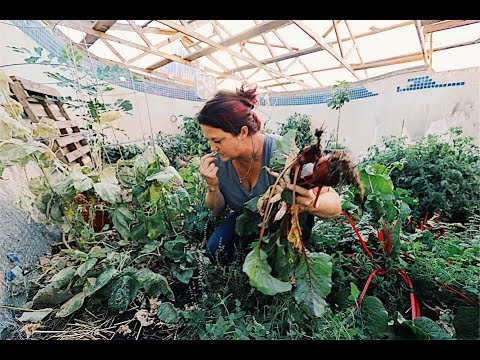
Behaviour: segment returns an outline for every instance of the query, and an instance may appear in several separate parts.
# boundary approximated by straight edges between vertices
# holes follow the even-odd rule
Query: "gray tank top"
[[[231,161],[223,162],[218,155],[216,156],[217,160],[216,162],[219,169],[216,176],[219,178],[219,188],[223,195],[227,205],[229,207],[238,214],[243,213],[244,203],[251,199],[264,193],[270,185],[273,185],[276,179],[265,170],[264,166],[270,167],[270,160],[272,153],[276,147],[275,137],[270,134],[265,134],[265,140],[263,146],[263,151],[261,163],[262,167],[260,171],[259,177],[257,182],[251,191],[246,190],[240,183],[232,165]]]

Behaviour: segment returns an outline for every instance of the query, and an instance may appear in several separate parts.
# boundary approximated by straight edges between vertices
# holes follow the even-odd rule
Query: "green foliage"
[[[199,124],[196,118],[187,116],[179,115],[184,118],[182,123],[179,127],[181,133],[175,135],[159,132],[157,136],[157,143],[164,151],[167,156],[175,165],[179,165],[189,161],[195,156],[202,156],[209,152],[210,148],[208,142],[203,135]]]
[[[281,281],[271,275],[271,268],[266,259],[267,255],[264,250],[258,250],[258,243],[253,243],[254,250],[248,254],[243,265],[243,270],[249,277],[250,284],[255,287],[261,292],[266,295],[274,295],[283,292],[290,291],[292,287],[290,283]]]
[[[196,294],[196,305],[179,312],[181,329],[177,332],[180,339],[254,339],[258,340],[271,339],[318,339],[323,340],[346,339],[353,339],[356,331],[352,326],[352,322],[346,320],[349,315],[345,312],[334,314],[327,308],[322,318],[305,316],[305,311],[289,293],[281,293],[274,296],[265,295],[258,291],[251,291],[251,287],[247,285],[248,277],[242,270],[243,257],[238,256],[232,263],[225,267],[217,263],[214,263],[199,267],[199,284]]]
[[[295,112],[294,114],[289,116],[286,120],[281,126],[279,132],[281,136],[286,135],[289,130],[295,130],[296,132],[295,142],[298,149],[302,149],[306,146],[313,144],[315,140],[311,126],[312,127],[311,116],[306,114],[302,114]]]
[[[412,275],[412,280],[418,284],[417,292],[420,297],[426,299],[432,299],[432,301],[439,302],[439,306],[451,308],[455,308],[461,305],[471,305],[456,294],[441,286],[438,282],[451,286],[474,301],[479,298],[480,292],[478,286],[478,281],[480,274],[480,269],[478,265],[478,255],[480,251],[480,216],[473,216],[462,230],[452,226],[445,229],[444,235],[437,238],[434,234],[427,230],[422,232],[417,230],[414,234],[405,234],[404,249],[415,257],[415,262],[409,265],[408,270]]]
[[[388,329],[388,314],[384,306],[381,301],[377,298],[372,296],[366,296],[363,300],[360,309],[359,319],[362,326],[362,332],[366,338],[381,339],[384,337]]]
[[[338,81],[333,85],[333,91],[329,100],[327,106],[335,110],[338,110],[338,115],[336,132],[335,143],[337,149],[339,144],[338,138],[339,130],[341,109],[347,101],[348,103],[350,99],[350,83],[344,80]]]
[[[419,220],[423,219],[427,213],[431,216],[441,209],[443,218],[453,222],[465,222],[471,214],[480,214],[480,157],[478,147],[472,143],[473,138],[461,136],[462,130],[458,127],[453,127],[446,134],[438,135],[429,135],[411,144],[406,143],[408,139],[395,137],[384,139],[384,150],[375,145],[369,149],[369,156],[364,160],[364,164],[401,164],[390,175],[395,186],[408,189],[410,196],[418,198],[418,206],[413,209],[413,218]],[[448,141],[443,141],[444,137],[448,137]]]
[[[104,161],[110,164],[116,163],[119,159],[123,158],[123,160],[127,160],[131,159],[137,155],[142,153],[143,151],[138,145],[134,144],[127,145],[113,144],[109,144],[102,147],[103,152],[103,157]]]
[[[322,253],[312,253],[308,250],[297,247],[301,240],[296,238],[300,236],[300,229],[305,220],[306,214],[300,214],[294,219],[288,210],[276,219],[277,212],[270,213],[265,223],[259,210],[266,203],[273,188],[273,184],[263,195],[253,198],[246,203],[244,212],[238,218],[236,224],[236,232],[243,237],[257,233],[262,226],[265,231],[260,242],[256,241],[251,245],[252,250],[247,256],[244,263],[243,270],[249,277],[250,284],[265,295],[274,295],[285,292],[289,292],[309,315],[320,318],[325,312],[326,303],[324,298],[330,293],[331,283],[331,263],[329,255]],[[281,171],[285,163],[285,158],[295,153],[296,145],[293,140],[295,132],[293,129],[277,140],[277,146],[271,160],[271,166],[276,171]],[[271,197],[270,202],[281,201],[284,207],[288,207],[292,202],[289,190],[284,190],[281,195],[275,194],[275,201]],[[288,227],[293,228],[288,232],[281,230]]]

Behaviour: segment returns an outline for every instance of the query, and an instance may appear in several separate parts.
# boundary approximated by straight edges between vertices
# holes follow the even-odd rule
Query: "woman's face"
[[[246,136],[242,133],[237,136],[231,133],[223,131],[222,129],[200,124],[200,127],[205,137],[209,143],[210,147],[212,151],[216,151],[220,157],[224,162],[231,160],[235,158],[240,154],[243,149],[243,142]]]

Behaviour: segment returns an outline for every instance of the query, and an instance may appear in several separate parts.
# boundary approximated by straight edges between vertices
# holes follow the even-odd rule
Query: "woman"
[[[212,234],[207,243],[207,253],[212,259],[224,255],[230,257],[241,240],[235,232],[236,217],[242,213],[244,203],[253,198],[262,194],[275,182],[275,178],[266,172],[264,166],[270,167],[270,158],[275,147],[275,138],[260,132],[261,122],[254,109],[259,103],[256,92],[256,88],[247,89],[243,86],[236,91],[220,91],[204,105],[197,117],[203,134],[208,141],[212,152],[202,157],[200,163],[200,172],[207,184],[206,204],[215,214],[219,214],[225,210],[227,206],[233,210]],[[304,240],[308,240],[313,224],[313,215],[325,218],[337,217],[341,212],[341,203],[339,195],[330,187],[323,187],[315,205],[316,189],[309,190],[296,186],[296,201],[300,206],[300,210],[312,214],[307,221]],[[288,185],[289,190],[293,190],[293,185]]]

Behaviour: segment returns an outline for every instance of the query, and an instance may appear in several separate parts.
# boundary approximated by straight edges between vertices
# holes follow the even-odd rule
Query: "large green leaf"
[[[48,184],[47,180],[45,176],[42,175],[34,178],[31,178],[28,182],[28,187],[31,192],[35,195],[37,196],[41,194],[41,193],[49,190]]]
[[[117,184],[119,183],[116,177],[116,167],[112,166],[107,166],[109,167],[106,167],[100,172],[99,177],[100,175],[100,180],[102,183],[106,183]]]
[[[73,186],[78,193],[81,193],[91,189],[94,186],[93,181],[91,178],[80,172],[71,172],[70,177],[73,181]]]
[[[24,141],[13,139],[9,141],[4,141],[0,142],[0,163],[4,163],[11,164],[20,159],[28,155],[29,155],[24,146]]]
[[[267,254],[262,250],[258,250],[258,244],[254,243],[254,248],[247,256],[244,262],[242,270],[248,275],[250,284],[266,295],[273,295],[291,290],[292,285],[288,282],[281,281],[275,278],[271,274],[271,268],[267,261]]]
[[[121,189],[119,185],[110,183],[105,183],[101,182],[99,183],[95,183],[94,185],[94,189],[101,199],[107,202],[114,203],[120,203],[121,201],[121,196],[119,195],[121,191]]]
[[[158,308],[157,313],[157,315],[158,319],[165,323],[170,324],[174,324],[178,322],[178,313],[176,308],[170,303],[161,303]]]
[[[174,295],[169,285],[167,279],[163,275],[156,273],[146,267],[136,272],[136,278],[140,281],[148,295],[155,298],[161,295],[165,295],[169,300],[174,301]]]
[[[297,302],[303,304],[312,311],[316,317],[322,316],[325,310],[326,305],[325,297],[330,293],[331,289],[332,262],[330,256],[324,253],[311,253],[306,260],[305,256],[301,256],[299,263],[295,271],[295,281],[296,287],[294,292],[294,296]]]
[[[423,317],[418,317],[413,320],[413,325],[417,328],[421,330],[421,337],[434,340],[444,340],[451,339],[451,336],[434,321],[431,318]]]
[[[150,202],[150,203],[153,207],[160,199],[162,195],[162,187],[160,186],[156,186],[155,183],[152,183],[149,188]]]
[[[121,312],[125,311],[133,300],[134,300],[141,286],[140,282],[135,278],[129,275],[125,275],[115,280],[112,285],[111,294],[108,301],[108,308],[110,311]]]
[[[374,339],[382,339],[385,335],[388,329],[388,314],[382,302],[376,297],[370,296],[366,296],[363,300],[361,305],[360,310],[361,323],[364,330]]]
[[[55,317],[65,317],[73,313],[82,307],[84,302],[85,296],[83,292],[80,292],[73,297],[68,301],[64,303],[56,314]]]
[[[0,140],[8,140],[12,138],[20,139],[21,140],[25,140],[27,135],[30,135],[32,131],[28,128],[15,119],[12,118],[1,113],[1,106],[0,109]]]
[[[114,210],[113,217],[112,215],[112,220],[114,227],[121,235],[125,240],[128,240],[130,234],[129,223],[135,219],[134,215],[129,211],[127,207],[121,206]]]
[[[50,283],[54,284],[54,286],[58,288],[62,288],[66,286],[70,281],[72,279],[76,272],[76,268],[74,267],[66,267],[53,276],[50,280]]]
[[[183,180],[177,170],[171,166],[168,166],[163,170],[151,175],[146,178],[146,181],[152,181],[156,180],[158,182],[162,184],[165,184],[172,179],[179,180],[177,181],[183,182]]]
[[[38,138],[52,138],[56,137],[60,135],[60,131],[56,124],[55,120],[48,118],[44,118],[38,123],[33,123],[33,131],[32,133],[33,137]]]
[[[457,338],[460,339],[479,339],[479,307],[469,307],[461,306],[456,309],[453,325],[455,329]]]
[[[133,226],[132,227],[130,234],[132,240],[135,241],[139,241],[145,239],[147,236],[147,226],[145,223],[141,223]]]
[[[275,248],[274,263],[272,264],[273,270],[273,274],[279,279],[283,281],[289,281],[292,274],[293,266],[291,262],[289,261],[290,257],[288,252],[291,247],[280,244],[279,243]]]
[[[47,304],[54,305],[62,303],[71,297],[72,295],[68,288],[66,289],[61,289],[55,286],[55,283],[49,283],[47,286],[39,290],[35,295],[32,300],[33,304]]]
[[[79,276],[83,278],[89,270],[90,270],[94,267],[98,260],[97,258],[93,258],[86,260],[84,263],[77,268],[76,273]]]
[[[194,271],[192,268],[188,268],[184,269],[179,266],[175,267],[172,271],[173,275],[180,281],[183,283],[188,284],[190,281],[193,275]]]
[[[102,288],[106,285],[118,274],[118,270],[114,268],[108,268],[108,269],[101,273],[96,280],[95,285],[91,291],[90,295],[94,294],[97,291]]]
[[[163,253],[168,257],[174,260],[179,260],[184,257],[185,251],[185,247],[188,243],[184,236],[177,236],[175,240],[170,241],[166,242],[165,243],[163,247]]]
[[[158,236],[164,234],[162,235],[167,235],[168,231],[167,226],[163,218],[163,213],[162,211],[158,211],[150,216],[148,222],[148,237],[151,239],[157,239]]]

